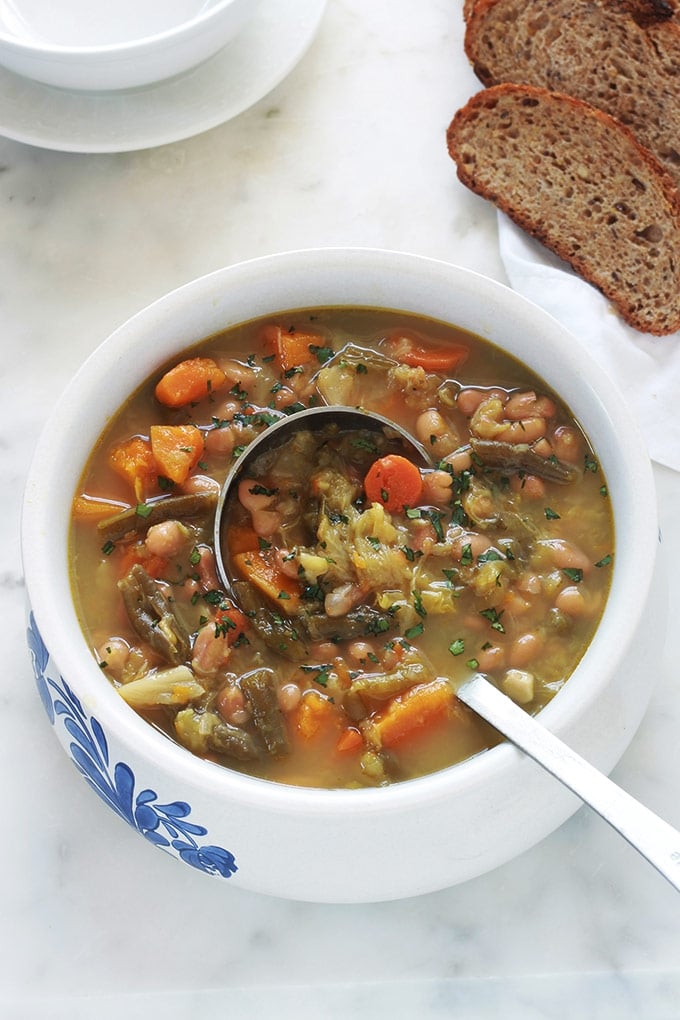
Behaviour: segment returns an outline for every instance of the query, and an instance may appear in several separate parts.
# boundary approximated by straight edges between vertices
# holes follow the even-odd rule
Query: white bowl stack
[[[26,78],[59,88],[90,91],[111,91],[139,87],[167,79],[199,65],[227,44],[244,26],[257,5],[257,0],[118,0],[114,5],[98,0],[62,0],[57,4],[48,4],[41,0],[0,0],[0,65]]]

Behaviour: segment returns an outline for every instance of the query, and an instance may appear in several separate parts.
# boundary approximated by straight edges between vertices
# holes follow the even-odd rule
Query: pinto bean
[[[471,417],[482,402],[492,396],[497,397],[502,400],[506,397],[505,391],[498,389],[489,390],[485,389],[465,388],[458,393],[456,400],[456,405],[458,410],[467,417]]]
[[[582,571],[585,576],[591,571],[592,565],[586,554],[575,544],[565,539],[556,538],[540,540],[538,545],[547,551],[551,562],[559,569],[577,569]]]
[[[427,471],[422,475],[423,485],[423,493],[422,498],[424,503],[430,503],[439,506],[444,506],[451,501],[453,480],[449,472],[442,470],[436,470],[432,471]]]
[[[503,669],[506,663],[506,650],[498,644],[490,647],[481,649],[475,654],[479,669],[483,672],[491,672],[495,670]]]
[[[536,500],[540,500],[544,499],[546,491],[544,481],[536,475],[521,475],[517,474],[510,476],[510,487],[513,492],[524,495],[527,499]]]
[[[188,529],[176,520],[168,520],[151,526],[147,532],[145,543],[147,550],[153,555],[168,558],[176,556],[180,553],[190,535]]]
[[[541,651],[544,645],[543,639],[537,634],[533,632],[527,632],[514,640],[509,651],[509,666],[520,669],[530,664]]]
[[[455,450],[444,458],[444,461],[452,467],[455,473],[460,473],[464,471],[469,470],[472,465],[472,452],[470,446],[464,446]]]
[[[578,431],[571,426],[561,425],[556,428],[552,436],[552,446],[556,457],[560,460],[573,464],[580,463],[583,457],[584,447],[582,438]]]
[[[228,426],[210,429],[205,435],[205,449],[207,453],[211,455],[226,456],[231,455],[235,447],[237,438],[236,431],[232,426]]]
[[[547,429],[546,419],[534,416],[510,422],[507,426],[496,433],[496,438],[501,441],[512,443],[530,444],[546,435]]]
[[[451,453],[459,444],[460,440],[456,433],[439,412],[433,409],[428,409],[418,416],[415,426],[415,433],[420,442],[432,453],[435,458],[441,458]]]
[[[200,629],[195,639],[193,648],[192,667],[196,674],[204,676],[213,676],[226,665],[231,653],[231,649],[224,634],[216,632],[216,628],[213,622],[209,622]]]
[[[546,396],[539,396],[533,391],[524,391],[510,394],[504,408],[504,417],[510,421],[521,420],[536,416],[544,418],[552,418],[556,413],[556,406],[553,400]]]

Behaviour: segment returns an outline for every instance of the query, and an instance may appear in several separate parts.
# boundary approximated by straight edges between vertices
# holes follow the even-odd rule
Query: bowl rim
[[[201,28],[230,7],[238,4],[241,0],[216,0],[211,6],[206,7],[190,18],[182,21],[163,31],[128,40],[124,42],[86,46],[60,44],[38,41],[32,43],[0,28],[0,45],[15,54],[24,56],[29,59],[60,59],[93,61],[99,58],[112,57],[123,59],[141,54],[148,50],[169,45]]]
[[[96,394],[108,372],[117,366],[125,349],[133,350],[139,333],[173,320],[188,299],[213,300],[244,276],[294,268],[300,273],[321,262],[326,273],[334,273],[350,259],[354,272],[415,271],[423,281],[433,275],[474,295],[482,309],[485,300],[502,299],[506,312],[534,322],[552,338],[548,345],[553,352],[559,338],[567,346],[559,351],[573,378],[577,377],[592,408],[593,420],[607,424],[610,434],[619,429],[619,442],[611,449],[609,470],[617,471],[616,485],[628,491],[616,495],[615,526],[621,517],[639,541],[626,548],[624,568],[616,557],[611,586],[623,608],[609,604],[599,630],[562,691],[539,713],[543,724],[563,735],[587,713],[603,684],[599,671],[614,657],[624,658],[620,630],[627,610],[640,608],[652,586],[656,556],[650,554],[658,540],[657,510],[651,462],[641,436],[617,387],[582,346],[574,347],[570,332],[543,310],[498,281],[441,259],[379,248],[329,247],[286,251],[237,262],[190,281],[160,297],[120,325],[88,357],[61,394],[38,440],[27,478],[22,515],[21,540],[27,592],[46,645],[66,680],[84,668],[88,710],[100,718],[103,707],[106,732],[133,758],[145,758],[164,772],[196,789],[271,812],[326,815],[417,810],[429,802],[456,795],[456,790],[480,788],[524,755],[507,742],[437,772],[384,787],[350,790],[292,786],[248,776],[196,757],[153,728],[124,703],[111,686],[104,682],[80,629],[72,598],[69,605],[69,634],[76,626],[80,639],[76,648],[63,640],[65,629],[54,599],[56,584],[40,585],[41,564],[52,550],[41,493],[44,477],[58,478],[53,446],[65,443],[59,432],[71,415],[76,392]],[[276,312],[254,310],[250,316],[235,318],[233,324]],[[625,583],[634,581],[644,598],[634,600]],[[137,366],[134,385],[140,385],[149,373]],[[200,343],[200,336],[176,347],[176,353]],[[287,310],[312,307],[309,303],[291,300]],[[587,670],[593,674],[585,691],[579,680]],[[61,593],[70,592],[68,577],[60,577]],[[371,307],[371,302],[354,300],[354,306]],[[158,368],[169,358],[164,354],[155,361]],[[77,466],[76,481],[84,468],[84,461]],[[66,550],[62,560],[68,574]],[[336,307],[353,303],[337,300]],[[99,419],[97,433],[106,425]],[[90,451],[97,438],[88,440]]]

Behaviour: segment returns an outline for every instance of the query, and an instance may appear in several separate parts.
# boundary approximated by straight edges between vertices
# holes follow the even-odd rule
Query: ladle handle
[[[480,674],[476,674],[461,685],[457,692],[459,699],[489,722],[539,764],[590,806],[652,864],[676,889],[680,891],[680,833],[587,762],[496,688]]]

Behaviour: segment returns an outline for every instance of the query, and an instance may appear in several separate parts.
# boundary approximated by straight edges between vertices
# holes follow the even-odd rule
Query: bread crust
[[[655,154],[680,188],[680,22],[672,0],[477,0],[468,8],[464,48],[478,78],[486,87],[506,81],[537,86],[573,95],[614,116],[633,131],[639,141]]]
[[[478,92],[454,117],[447,131],[448,152],[457,165],[458,177],[465,186],[496,205],[517,224],[571,265],[582,277],[602,291],[629,325],[643,332],[661,336],[680,330],[680,193],[658,160],[617,119],[577,98],[534,86],[503,83]]]

